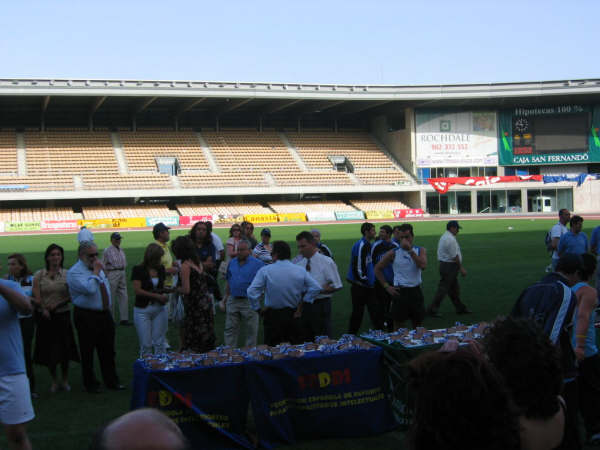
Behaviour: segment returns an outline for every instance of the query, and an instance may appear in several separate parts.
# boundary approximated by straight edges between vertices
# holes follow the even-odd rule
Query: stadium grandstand
[[[428,86],[322,85],[315,84],[121,80],[1,79],[0,84],[0,196],[3,202],[0,221],[14,223],[142,218],[167,219],[173,225],[178,217],[213,217],[224,223],[248,215],[278,221],[278,214],[307,214],[308,221],[338,217],[322,213],[338,213],[342,219],[405,217],[399,211],[409,211],[410,215],[478,214],[548,214],[564,207],[580,212],[600,211],[600,181],[585,176],[600,172],[600,80],[571,80],[542,82]]]

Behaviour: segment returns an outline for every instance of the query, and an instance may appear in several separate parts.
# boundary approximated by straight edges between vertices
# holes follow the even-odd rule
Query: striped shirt
[[[104,250],[103,255],[103,264],[105,267],[106,271],[119,270],[124,270],[126,267],[126,259],[124,251],[119,247],[112,245]]]

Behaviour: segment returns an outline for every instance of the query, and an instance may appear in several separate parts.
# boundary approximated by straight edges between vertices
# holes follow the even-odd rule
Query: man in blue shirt
[[[583,218],[578,215],[573,215],[570,220],[570,231],[569,231],[561,236],[558,246],[558,251],[559,257],[569,253],[580,255],[587,252],[589,248],[587,236],[582,231]]]
[[[288,244],[283,241],[274,241],[273,246],[273,264],[265,266],[259,270],[247,291],[252,307],[255,311],[259,311],[263,318],[265,344],[273,346],[285,342],[297,344],[302,343],[302,331],[300,322],[303,302],[312,303],[317,295],[321,292],[321,287],[305,269],[290,262],[291,250]],[[260,307],[259,299],[264,293],[264,307]]]
[[[18,314],[32,314],[32,307],[30,301],[23,293],[18,283],[4,280],[0,280],[0,422],[4,426],[10,448],[31,449],[31,445],[27,436],[25,423],[33,419],[34,415],[28,381],[25,368],[23,347]]]
[[[104,273],[104,268],[98,256],[97,246],[91,241],[82,241],[79,246],[79,261],[71,267],[67,273],[67,282],[74,307],[74,322],[77,329],[80,348],[83,382],[84,386],[88,393],[100,393],[99,384],[95,376],[93,366],[94,350],[97,351],[104,383],[108,389],[121,390],[126,388],[119,383],[115,365],[115,328],[111,312],[110,284]]]
[[[352,248],[350,263],[347,275],[347,279],[351,284],[352,311],[348,331],[349,334],[357,334],[361,325],[365,306],[367,307],[372,324],[375,329],[383,329],[383,318],[373,291],[374,281],[374,270],[371,257],[371,242],[375,237],[376,232],[375,227],[372,223],[366,222],[361,225],[362,238],[355,243]]]
[[[245,346],[255,346],[257,342],[257,338],[259,319],[258,313],[251,308],[247,296],[247,290],[254,279],[258,270],[264,266],[263,262],[250,255],[251,249],[250,241],[242,240],[238,244],[238,255],[230,261],[226,274],[226,314],[224,334],[224,341],[227,346],[238,347],[238,338],[241,323],[245,323],[246,331]]]

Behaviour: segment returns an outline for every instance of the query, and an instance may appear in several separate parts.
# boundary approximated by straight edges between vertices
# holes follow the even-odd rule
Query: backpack
[[[553,252],[554,250],[552,243],[551,230],[546,233],[544,241],[546,249],[549,252]]]
[[[545,332],[553,343],[560,348],[563,367],[566,374],[575,370],[575,356],[571,344],[570,338],[574,312],[577,302],[576,296],[566,284],[558,280],[553,281],[546,279],[525,289],[518,298],[510,314],[512,317],[529,319],[535,321]]]

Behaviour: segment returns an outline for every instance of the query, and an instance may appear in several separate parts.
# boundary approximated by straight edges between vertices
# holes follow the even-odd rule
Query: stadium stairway
[[[414,184],[418,184],[416,175],[412,173],[412,172],[408,170],[397,160],[395,156],[391,154],[383,143],[377,138],[373,135],[369,133],[370,138],[376,145],[397,167],[401,169],[401,170]]]
[[[129,173],[128,164],[126,157],[124,153],[121,141],[117,133],[111,131],[111,140],[113,147],[120,175],[126,175]]]
[[[17,132],[16,135],[17,162],[18,166],[17,171],[18,176],[23,177],[27,176],[27,162],[25,142],[24,136],[22,132]]]
[[[214,173],[220,173],[221,171],[211,151],[210,150],[209,146],[199,131],[196,134],[198,139],[200,143],[201,148],[206,159],[209,165],[210,171]]]
[[[307,172],[308,168],[302,158],[299,154],[296,149],[287,138],[284,133],[278,133],[279,137],[283,141],[291,155],[303,172]]]

